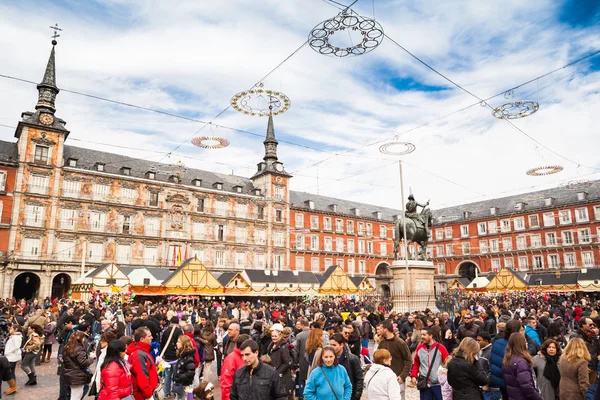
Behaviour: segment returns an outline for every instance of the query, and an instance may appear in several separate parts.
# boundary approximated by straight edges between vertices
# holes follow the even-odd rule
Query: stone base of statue
[[[434,285],[435,265],[430,261],[426,261],[408,260],[408,277],[407,277],[406,260],[394,260],[391,267],[393,275],[391,292],[392,290],[393,310],[397,312],[413,312],[426,309],[428,308],[433,311],[437,311],[434,289]]]

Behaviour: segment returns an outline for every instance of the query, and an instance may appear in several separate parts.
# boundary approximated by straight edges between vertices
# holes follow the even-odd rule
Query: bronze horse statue
[[[396,221],[395,226],[394,253],[394,259],[398,259],[398,254],[400,246],[400,241],[406,237],[408,244],[415,242],[420,246],[419,257],[422,261],[426,259],[426,251],[429,239],[427,229],[420,221],[408,218],[404,215]],[[430,209],[426,207],[422,210],[420,214],[423,220],[428,222],[427,223],[428,228],[432,226],[433,218]],[[404,219],[406,219],[406,235],[404,231]]]

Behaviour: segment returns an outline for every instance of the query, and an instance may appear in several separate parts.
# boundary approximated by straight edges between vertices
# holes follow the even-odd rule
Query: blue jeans
[[[592,384],[589,388],[585,395],[585,400],[594,400],[595,396],[596,388],[596,384]]]
[[[176,390],[176,386],[177,386],[174,381],[174,379],[175,369],[176,365],[171,365],[170,369],[165,369],[164,374],[164,385],[163,392],[165,397],[171,395],[172,391]]]
[[[501,390],[495,390],[491,391],[482,391],[484,400],[498,400],[502,399],[502,395],[500,391]]]
[[[437,386],[430,386],[427,390],[421,391],[420,392],[420,400],[442,400],[441,386],[439,385],[435,385]]]

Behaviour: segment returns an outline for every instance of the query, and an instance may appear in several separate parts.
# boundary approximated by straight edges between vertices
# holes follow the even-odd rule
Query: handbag
[[[87,370],[84,370],[85,376],[85,382],[86,384],[90,384],[92,381],[94,377],[94,373],[92,373],[89,369],[85,369]]]
[[[98,365],[92,377],[92,380],[90,388],[87,395],[89,396],[96,397],[98,396],[99,392],[96,384],[96,380],[97,374],[100,369],[100,366]]]
[[[331,389],[334,396],[336,400],[339,400],[332,385],[323,369],[324,368],[320,368],[320,369],[324,376]]]
[[[153,400],[163,400],[165,396],[164,395],[164,378],[159,378],[159,382],[157,386],[154,390],[152,396]],[[174,333],[176,327],[173,325],[168,339],[165,345],[160,354],[160,358],[162,359],[166,350],[169,346]],[[169,373],[172,371],[167,371],[164,373]]]
[[[417,378],[416,386],[419,391],[424,391],[428,389],[428,382],[429,378],[433,365],[437,352],[438,352],[439,344],[437,345],[435,349],[432,357],[430,363],[428,371],[426,375],[426,376],[419,375]]]

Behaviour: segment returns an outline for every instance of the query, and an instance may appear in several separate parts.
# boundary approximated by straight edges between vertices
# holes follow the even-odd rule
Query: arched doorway
[[[51,298],[65,298],[70,288],[71,283],[71,279],[69,275],[65,273],[60,273],[53,278],[52,285]]]
[[[375,274],[375,278],[377,289],[377,294],[383,298],[388,298],[391,296],[391,292],[390,287],[393,275],[388,263],[381,263],[376,267]]]
[[[13,297],[18,300],[23,299],[29,300],[38,296],[40,285],[40,279],[38,275],[34,273],[30,272],[25,272],[18,275],[15,280],[13,288]]]
[[[469,281],[472,281],[477,275],[480,271],[479,267],[474,263],[471,261],[463,261],[457,268],[457,274],[461,276],[462,277],[469,279]]]

